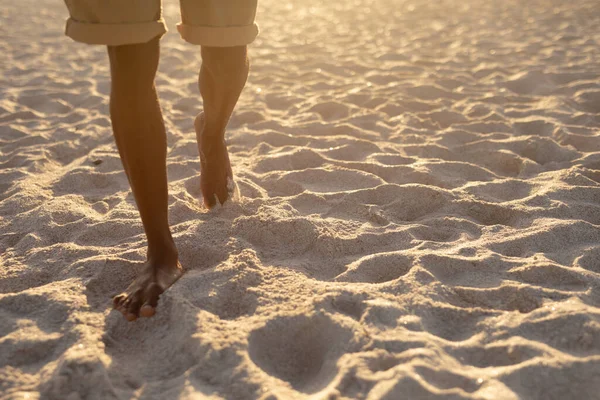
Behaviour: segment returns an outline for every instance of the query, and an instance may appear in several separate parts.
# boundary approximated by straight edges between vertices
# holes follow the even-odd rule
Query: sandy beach
[[[250,48],[251,74],[228,127],[227,140],[240,197],[210,211],[203,206],[199,185],[200,168],[193,123],[202,106],[197,84],[200,49],[184,42],[176,31],[180,5],[172,0],[163,4],[169,31],[161,41],[161,62],[156,82],[163,109],[168,138],[169,220],[186,274],[161,296],[156,315],[129,323],[111,307],[111,298],[127,288],[146,256],[145,234],[113,139],[108,109],[110,85],[106,48],[75,43],[63,35],[67,10],[61,1],[4,0],[0,10],[0,400],[12,399],[263,399],[453,399],[600,399],[600,7],[596,0],[380,1],[260,0],[257,19],[262,32]]]

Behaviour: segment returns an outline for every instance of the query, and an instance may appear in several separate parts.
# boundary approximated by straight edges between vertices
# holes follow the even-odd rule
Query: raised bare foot
[[[226,145],[222,135],[212,135],[204,134],[205,126],[203,112],[196,117],[195,126],[201,165],[201,170],[200,185],[205,205],[210,208],[216,205],[217,201],[222,204],[233,196],[235,188],[233,178],[232,170]]]
[[[160,294],[162,293],[169,287],[182,275],[183,271],[178,261],[176,259],[174,263],[162,263],[160,264],[149,261],[145,264],[142,272],[130,285],[125,292],[113,298],[113,307],[122,313],[128,321],[136,320],[139,316],[150,317],[154,315]]]

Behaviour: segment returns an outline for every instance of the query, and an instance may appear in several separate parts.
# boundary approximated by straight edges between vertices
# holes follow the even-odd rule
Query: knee
[[[116,46],[109,46],[108,50],[113,88],[117,88],[127,87],[127,90],[148,88],[153,86],[155,75],[158,67],[159,53],[159,49],[158,40],[151,40],[150,42],[139,44]]]
[[[223,47],[208,47],[204,46],[201,51],[203,66],[212,77],[216,80],[220,80],[236,81],[242,79],[244,82],[248,74],[249,62],[247,54],[247,46]]]

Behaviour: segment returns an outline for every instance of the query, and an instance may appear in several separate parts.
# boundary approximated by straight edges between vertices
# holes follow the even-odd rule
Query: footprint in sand
[[[321,314],[278,317],[270,320],[262,327],[250,332],[248,350],[252,361],[266,373],[287,382],[298,391],[309,393],[315,392],[325,386],[334,376],[337,368],[336,363],[339,357],[350,348],[353,337],[352,330],[335,322],[325,315]]]
[[[380,253],[363,257],[349,265],[347,270],[336,277],[336,281],[343,282],[383,283],[394,280],[408,273],[413,265],[413,261],[412,257],[399,253]]]

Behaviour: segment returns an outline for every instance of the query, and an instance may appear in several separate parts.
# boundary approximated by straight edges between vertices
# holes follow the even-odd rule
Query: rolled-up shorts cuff
[[[133,23],[111,23],[107,24],[99,23],[93,23],[77,21],[72,18],[69,18],[66,25],[65,34],[70,37],[75,41],[90,44],[97,44],[114,46],[131,44],[146,43],[155,37],[164,35],[167,31],[165,22],[162,18],[158,20],[145,22]]]
[[[227,47],[247,45],[253,42],[259,33],[258,25],[254,23],[250,25],[240,26],[215,27],[211,26],[197,26],[180,23],[177,28],[182,38],[186,41],[192,44],[211,47]]]

